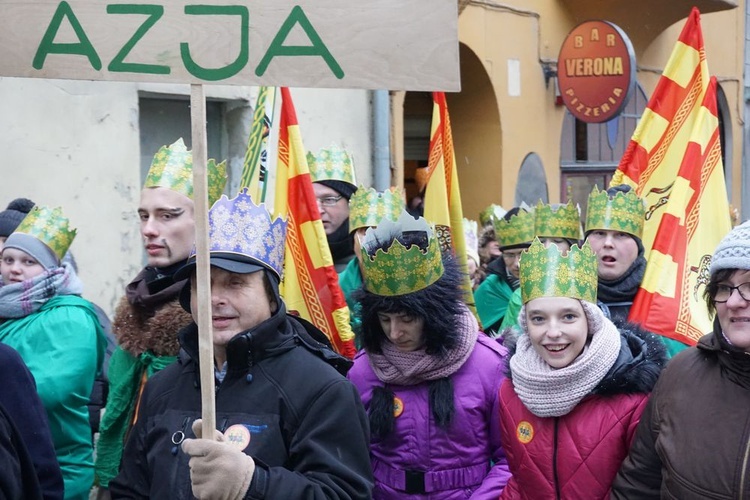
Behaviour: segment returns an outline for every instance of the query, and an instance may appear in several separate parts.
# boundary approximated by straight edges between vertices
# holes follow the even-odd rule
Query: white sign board
[[[75,0],[60,1],[0,0],[0,76],[113,81],[311,87],[388,89],[397,90],[460,91],[456,0],[201,0],[109,1]]]

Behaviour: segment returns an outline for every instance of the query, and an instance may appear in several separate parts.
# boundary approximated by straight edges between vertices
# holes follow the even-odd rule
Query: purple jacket
[[[429,405],[428,383],[411,386],[388,386],[403,403],[403,411],[395,420],[394,432],[384,438],[372,436],[370,452],[375,481],[373,495],[374,499],[498,499],[510,475],[501,440],[499,416],[499,389],[505,377],[503,359],[508,351],[498,343],[480,332],[475,348],[465,363],[451,378],[454,390],[455,412],[453,421],[447,430],[437,426],[433,420]],[[374,387],[383,386],[371,368],[365,351],[359,351],[347,376],[358,389],[365,407],[368,411]],[[414,470],[424,484],[426,494],[405,494],[406,480],[413,480]]]

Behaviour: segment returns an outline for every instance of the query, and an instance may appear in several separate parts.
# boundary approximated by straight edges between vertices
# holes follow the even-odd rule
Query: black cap
[[[261,264],[256,260],[244,255],[221,252],[217,252],[210,255],[210,266],[217,267],[233,273],[242,274],[249,274],[269,268]],[[188,260],[186,264],[176,271],[173,280],[178,281],[191,278],[193,272],[196,266],[196,256],[192,255]]]
[[[336,191],[348,200],[349,200],[357,189],[356,186],[347,182],[338,180],[320,180],[315,182],[321,184],[322,184]]]

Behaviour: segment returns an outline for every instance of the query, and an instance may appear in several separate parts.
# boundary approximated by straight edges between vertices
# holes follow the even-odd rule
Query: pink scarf
[[[422,349],[410,352],[400,352],[390,341],[386,340],[381,345],[382,354],[368,353],[368,358],[371,366],[376,375],[382,382],[400,385],[415,385],[424,381],[445,378],[459,370],[469,357],[476,343],[478,332],[478,323],[467,307],[458,322],[458,344],[443,356],[429,355]]]

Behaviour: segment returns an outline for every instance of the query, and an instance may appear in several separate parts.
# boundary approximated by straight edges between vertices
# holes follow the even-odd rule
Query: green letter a
[[[47,54],[63,54],[82,55],[88,57],[91,66],[96,70],[101,70],[102,66],[101,61],[94,48],[72,10],[68,2],[62,1],[55,12],[49,25],[40,43],[32,63],[33,69],[42,70]],[[79,43],[61,43],[55,44],[54,40],[61,25],[62,21],[66,17],[79,40]]]

